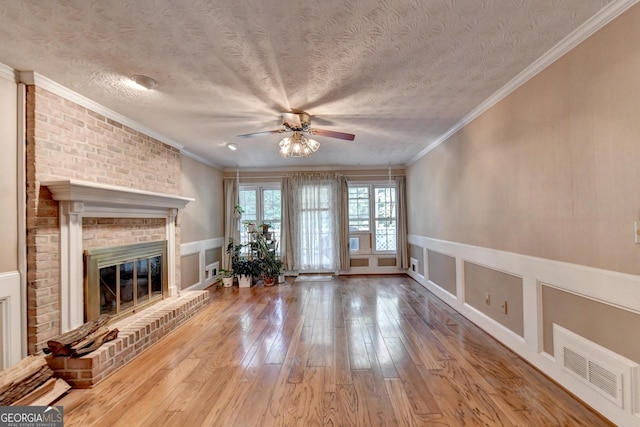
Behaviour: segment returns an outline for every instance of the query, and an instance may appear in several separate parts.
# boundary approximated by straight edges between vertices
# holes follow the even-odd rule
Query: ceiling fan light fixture
[[[139,86],[143,88],[148,90],[152,90],[156,88],[158,86],[158,82],[152,78],[147,76],[141,75],[132,75],[131,80]]]
[[[279,153],[283,158],[294,157],[308,157],[317,151],[320,145],[317,141],[304,136],[299,132],[294,132],[291,137],[287,137],[280,141],[279,146],[280,148]]]

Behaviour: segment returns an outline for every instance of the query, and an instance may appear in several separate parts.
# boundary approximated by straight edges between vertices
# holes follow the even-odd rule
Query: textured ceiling
[[[20,0],[0,0],[0,62],[17,70],[34,71],[184,146],[185,150],[221,167],[266,168],[321,166],[380,166],[406,164],[470,112],[606,5],[607,0],[327,0],[312,2],[296,0]],[[239,140],[235,135],[280,128],[280,113],[294,109],[310,112],[313,127],[357,134],[355,142],[319,137],[320,150],[308,159],[281,159],[276,152],[280,134]],[[144,92],[131,89],[126,76],[145,74],[160,82],[156,91]],[[234,153],[224,147],[227,142],[236,142],[240,149]]]

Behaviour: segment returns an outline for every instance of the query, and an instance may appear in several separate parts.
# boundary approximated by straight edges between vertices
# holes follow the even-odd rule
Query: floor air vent
[[[640,366],[636,363],[621,356],[564,328],[554,324],[553,328],[554,338],[554,349],[556,361],[563,369],[582,381],[588,386],[621,408],[634,410],[637,404],[632,404],[638,397],[633,388],[638,386],[637,381]]]

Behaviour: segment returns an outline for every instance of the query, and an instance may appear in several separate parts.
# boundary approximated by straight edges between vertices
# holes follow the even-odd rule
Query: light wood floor
[[[91,390],[74,390],[57,404],[64,405],[65,426],[294,426],[399,426],[605,426],[609,424],[408,277],[366,276],[243,289],[233,288],[213,290],[210,307]]]

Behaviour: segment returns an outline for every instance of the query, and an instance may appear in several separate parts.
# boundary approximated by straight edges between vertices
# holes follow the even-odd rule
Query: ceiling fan
[[[311,128],[311,118],[309,114],[305,112],[288,112],[286,113],[282,113],[283,125],[284,128],[275,130],[258,132],[240,135],[238,137],[246,138],[260,135],[292,132],[301,134],[306,133],[310,134],[352,141],[355,139],[355,135],[347,133],[321,129]]]

